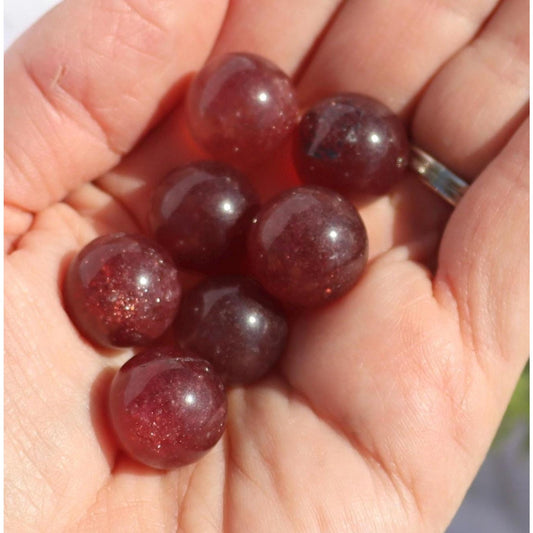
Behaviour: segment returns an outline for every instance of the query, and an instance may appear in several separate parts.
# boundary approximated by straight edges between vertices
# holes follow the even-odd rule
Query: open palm
[[[5,62],[5,236],[5,453],[6,527],[8,531],[235,531],[239,532],[442,531],[453,516],[486,452],[527,356],[528,188],[528,36],[526,0],[377,0],[292,0],[170,0],[67,0],[43,19],[8,51]],[[113,354],[96,350],[78,334],[62,307],[61,282],[72,254],[100,232],[144,230],[149,191],[171,168],[202,155],[185,133],[181,102],[188,77],[212,54],[245,49],[266,56],[296,77],[303,107],[328,93],[359,91],[380,99],[407,120],[413,141],[474,183],[454,212],[411,176],[387,196],[356,201],[369,232],[371,261],[359,285],[337,303],[297,318],[293,326],[289,350],[276,373],[255,385],[230,391],[228,428],[221,442],[197,464],[165,473],[142,467],[119,452],[104,415],[107,389],[115,369],[133,354],[128,350]],[[288,185],[293,178],[282,156],[254,176],[265,197]]]

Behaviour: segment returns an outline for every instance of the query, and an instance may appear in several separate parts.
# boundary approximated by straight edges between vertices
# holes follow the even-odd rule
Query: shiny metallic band
[[[420,179],[429,187],[452,205],[455,206],[466,191],[468,184],[428,154],[419,148],[412,146],[411,151],[409,166],[412,170],[416,172]]]

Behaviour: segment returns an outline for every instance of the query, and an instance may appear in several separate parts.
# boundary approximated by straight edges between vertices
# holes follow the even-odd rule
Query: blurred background
[[[529,531],[529,411],[529,362],[520,379],[496,437],[488,454],[461,507],[446,533],[524,533]]]
[[[449,527],[446,533],[524,533],[529,531],[529,363],[521,377],[500,428],[492,446],[458,513]],[[44,13],[59,2],[55,0],[4,0],[4,50],[8,47],[14,40]]]

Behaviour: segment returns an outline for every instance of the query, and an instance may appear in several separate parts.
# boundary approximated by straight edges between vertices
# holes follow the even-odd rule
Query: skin
[[[5,61],[5,531],[150,531],[443,532],[458,508],[487,451],[528,354],[528,4],[526,0],[416,0],[412,1],[204,0],[68,0],[48,14],[7,52]],[[133,354],[129,349],[110,353],[92,346],[76,332],[62,306],[60,286],[70,257],[99,233],[145,229],[148,192],[171,168],[202,155],[183,129],[182,99],[188,78],[212,54],[245,49],[268,57],[296,78],[303,106],[329,93],[352,90],[379,98],[404,118],[413,141],[473,183],[455,211],[410,176],[386,197],[355,200],[369,231],[371,261],[362,280],[347,296],[327,307],[301,315],[294,322],[289,350],[275,374],[255,385],[230,391],[228,425],[223,440],[197,464],[164,473],[140,466],[119,452],[105,417],[106,391],[115,370]],[[286,152],[252,175],[265,198],[294,180],[285,168]]]

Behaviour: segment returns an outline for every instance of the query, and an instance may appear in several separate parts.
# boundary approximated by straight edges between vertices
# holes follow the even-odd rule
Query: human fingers
[[[454,0],[399,2],[382,0],[375,2],[354,1],[346,3],[338,13],[323,39],[318,50],[301,76],[299,87],[302,102],[308,105],[318,98],[333,92],[348,91],[360,92],[377,98],[396,112],[405,112],[414,101],[421,90],[444,63],[473,37],[496,4],[496,0],[477,0],[470,2],[458,2]]]
[[[412,125],[412,134],[415,142],[470,181],[479,174],[508,141],[528,113],[529,89],[529,43],[528,0],[510,0],[501,3],[480,33],[464,48],[451,59],[429,84],[416,109]]]
[[[318,37],[341,2],[337,0],[324,0],[310,3],[306,0],[299,0],[288,3],[283,0],[264,0],[252,3],[240,1],[232,2],[222,28],[212,51],[212,56],[232,51],[247,51],[261,55],[275,62],[289,75],[293,75],[302,65]],[[117,167],[98,180],[97,184],[120,202],[136,219],[141,226],[145,225],[148,206],[146,200],[154,186],[173,168],[196,159],[209,157],[189,136],[183,108],[180,106],[138,146],[136,150]],[[254,181],[265,197],[287,184],[287,168],[274,159],[272,163],[267,162],[260,175],[253,175]],[[76,195],[76,208],[81,207],[84,202],[83,196]]]
[[[318,2],[304,11],[300,2],[292,3],[289,10],[282,10],[278,2],[261,3],[251,8],[249,4],[236,2],[231,9],[212,53],[219,53],[244,47],[278,61],[289,73],[293,73],[305,56],[302,80],[299,89],[304,101],[327,83],[330,90],[364,90],[381,98],[382,82],[365,63],[371,49],[377,45],[378,54],[372,67],[384,75],[392,68],[393,76],[402,77],[402,84],[391,77],[387,85],[389,92],[384,100],[388,102],[412,99],[439,65],[474,33],[495,2],[479,1],[466,12],[445,3],[426,7],[420,16],[420,5],[401,15],[407,24],[398,26],[397,17],[389,15],[397,4],[380,5],[357,2],[345,2],[338,7],[332,22],[324,27],[324,21],[333,12],[334,3]],[[179,109],[134,155],[99,181],[99,185],[115,197],[144,225],[146,220],[146,198],[153,186],[173,167],[195,158],[206,157],[191,141],[187,133],[183,114]],[[416,212],[420,197],[424,200],[431,196],[416,186],[407,186],[409,192],[390,202],[388,197],[373,203],[366,218],[376,220],[368,225],[372,238],[371,257],[389,248],[396,241],[414,238],[409,229],[400,229],[406,216],[397,217],[399,204],[406,212]],[[285,154],[280,163],[268,164],[254,177],[267,196],[288,185],[298,183]],[[408,54],[397,46],[397,36],[404,34],[420,45],[405,28],[416,21],[425,29],[424,38],[429,39],[438,29],[442,33],[438,49],[429,54],[420,46]],[[435,208],[423,210],[428,219],[417,226],[432,231],[445,214],[445,206],[435,203]],[[392,37],[383,44],[369,39],[372,32],[385,24]],[[397,64],[406,65],[408,60],[411,69],[420,69],[416,77],[398,71]],[[277,33],[273,31],[283,14],[283,26],[291,28],[291,32]],[[305,54],[318,37],[318,46],[310,57]],[[253,27],[253,33],[248,23],[257,19],[267,21]],[[346,64],[354,64],[348,70]]]
[[[469,3],[449,1],[427,2],[348,2],[338,13],[300,79],[299,93],[303,102],[309,104],[327,94],[349,91],[366,93],[386,103],[391,109],[407,119],[428,82],[445,63],[474,37],[498,2],[481,0]],[[423,187],[411,176],[388,194],[372,200],[354,198],[368,229],[370,246],[369,255],[373,258],[399,244],[413,243],[413,258],[431,262],[445,222],[451,212],[446,205]]]
[[[208,55],[225,14],[227,2],[223,0],[179,1],[114,0],[107,2],[92,0],[67,0],[50,12],[16,42],[7,53],[5,59],[5,181],[4,196],[6,207],[5,233],[15,238],[28,228],[34,213],[59,200],[81,183],[93,179],[115,165],[149,127],[177,101],[185,75],[199,67]]]
[[[288,354],[283,363],[283,373],[290,385],[362,455],[372,476],[402,501],[407,523],[423,523],[428,531],[443,530],[455,512],[486,453],[528,355],[527,273],[528,269],[527,123],[523,125],[491,165],[480,175],[454,212],[443,238],[436,277],[409,259],[403,247],[397,247],[373,261],[355,288],[348,295],[329,306],[298,318],[293,326]]]

